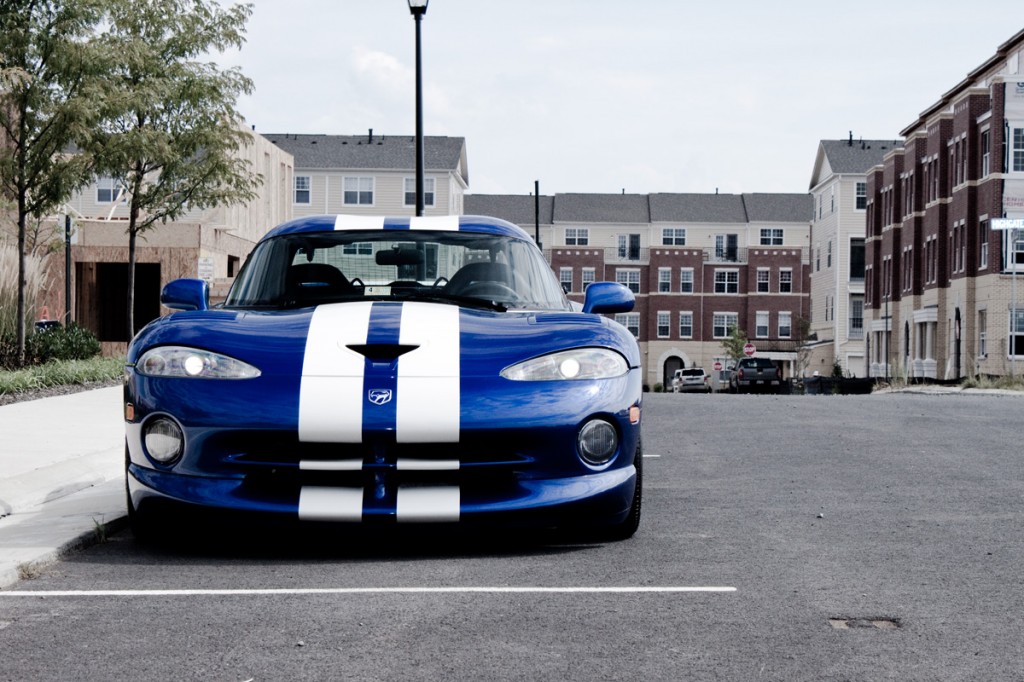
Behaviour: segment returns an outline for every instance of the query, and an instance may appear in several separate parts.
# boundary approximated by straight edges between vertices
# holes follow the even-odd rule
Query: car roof
[[[401,216],[371,216],[367,215],[325,214],[297,218],[277,226],[264,236],[264,240],[287,234],[315,232],[355,230],[372,230],[416,231],[425,230],[471,232],[511,237],[523,240],[532,241],[528,233],[516,225],[494,217],[466,215],[458,216],[427,216],[423,217]]]

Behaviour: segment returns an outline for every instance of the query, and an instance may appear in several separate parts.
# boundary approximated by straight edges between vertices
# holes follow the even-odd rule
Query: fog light
[[[618,447],[618,441],[616,429],[613,425],[603,420],[596,419],[586,423],[579,432],[578,443],[581,456],[587,463],[594,465],[602,465],[608,462],[615,453]]]
[[[169,464],[179,458],[182,452],[183,436],[181,429],[175,422],[168,418],[160,417],[148,422],[144,427],[144,440],[146,451],[153,460],[162,464]]]

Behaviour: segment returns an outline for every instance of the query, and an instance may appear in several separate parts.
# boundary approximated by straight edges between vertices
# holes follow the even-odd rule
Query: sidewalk
[[[22,575],[31,575],[34,565],[46,563],[77,547],[92,541],[109,526],[120,524],[126,513],[123,482],[124,425],[121,411],[122,387],[116,386],[0,406],[0,588],[14,584]]]

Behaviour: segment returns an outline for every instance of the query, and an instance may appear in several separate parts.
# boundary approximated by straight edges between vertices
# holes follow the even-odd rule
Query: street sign
[[[724,368],[723,367],[722,363],[719,361],[715,361],[713,365],[714,372],[715,371],[720,371]]]
[[[993,219],[990,221],[991,229],[996,230],[1001,230],[1024,229],[1024,219],[1019,218],[1011,219],[999,218],[1001,219]]]
[[[756,349],[753,343],[746,343],[743,348],[743,353],[747,356],[752,356],[756,353]]]

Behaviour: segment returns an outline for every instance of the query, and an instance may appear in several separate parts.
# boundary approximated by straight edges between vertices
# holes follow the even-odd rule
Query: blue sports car
[[[206,282],[176,279],[165,286],[160,301],[177,312],[149,323],[131,343],[127,355],[125,397],[127,510],[139,538],[174,522],[176,508],[269,513],[305,521],[352,523],[450,523],[599,529],[606,538],[630,538],[640,521],[642,487],[640,354],[632,333],[601,314],[632,310],[635,298],[625,286],[608,282],[590,284],[582,307],[569,301],[538,247],[520,227],[493,218],[472,216],[412,217],[329,216],[302,217],[271,230],[253,249],[223,304],[209,306]]]

